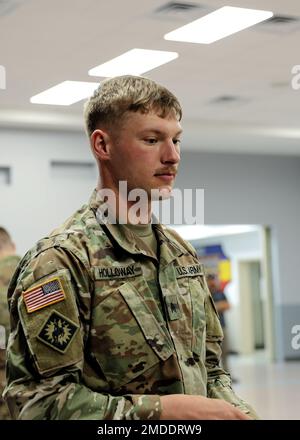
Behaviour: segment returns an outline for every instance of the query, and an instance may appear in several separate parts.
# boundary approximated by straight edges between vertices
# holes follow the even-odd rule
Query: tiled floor
[[[238,383],[234,384],[234,389],[237,394],[252,405],[262,419],[269,419],[278,420],[293,419],[300,420],[300,362],[294,361],[279,363],[271,363],[267,361],[263,352],[258,352],[253,356],[229,356],[229,362],[232,376],[238,379]]]

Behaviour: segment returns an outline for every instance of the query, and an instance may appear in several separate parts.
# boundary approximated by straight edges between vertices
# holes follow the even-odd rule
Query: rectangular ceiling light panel
[[[99,85],[99,83],[89,82],[75,81],[71,81],[67,80],[36,95],[30,98],[30,102],[35,104],[39,104],[58,105],[67,106],[86,98],[90,96]]]
[[[237,7],[225,6],[211,13],[173,31],[163,36],[167,40],[178,41],[194,43],[209,44],[261,22],[272,17],[274,12],[269,11],[241,8]]]
[[[90,69],[88,73],[92,76],[107,77],[113,77],[121,75],[140,75],[159,66],[169,62],[178,57],[178,53],[174,52],[155,50],[142,49],[134,48],[115,58],[105,63]]]

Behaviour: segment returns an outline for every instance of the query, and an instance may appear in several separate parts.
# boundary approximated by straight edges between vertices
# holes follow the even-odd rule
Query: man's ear
[[[91,145],[93,153],[97,159],[102,160],[100,161],[108,160],[110,157],[110,145],[111,139],[108,133],[100,129],[97,129],[92,133],[91,138]]]

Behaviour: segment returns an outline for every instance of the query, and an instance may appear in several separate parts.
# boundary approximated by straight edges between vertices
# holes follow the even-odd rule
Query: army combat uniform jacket
[[[12,328],[8,348],[8,385],[4,394],[14,419],[158,419],[161,411],[160,394],[191,394],[225,399],[246,413],[251,413],[251,408],[235,395],[231,388],[230,378],[219,366],[222,329],[204,278],[203,269],[193,249],[174,232],[161,225],[153,225],[157,239],[159,252],[156,256],[140,238],[123,225],[101,224],[97,215],[99,204],[95,190],[88,205],[84,206],[48,237],[41,240],[27,253],[19,266],[9,291]]]

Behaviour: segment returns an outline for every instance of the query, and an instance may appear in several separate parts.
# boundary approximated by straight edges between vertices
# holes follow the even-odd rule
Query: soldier
[[[16,249],[14,243],[13,243],[9,234],[3,227],[0,227],[0,420],[10,419],[8,409],[1,396],[5,386],[5,349],[9,331],[9,314],[7,300],[7,291],[9,283],[20,259],[16,254]]]
[[[123,76],[104,81],[85,105],[86,126],[92,150],[99,169],[98,185],[89,202],[47,237],[42,239],[25,255],[10,287],[9,297],[12,326],[8,347],[8,384],[4,395],[14,419],[247,419],[256,417],[252,409],[232,391],[230,377],[219,366],[222,331],[205,279],[202,266],[197,259],[194,249],[173,231],[160,224],[151,223],[151,190],[160,190],[160,197],[167,197],[172,188],[180,160],[181,108],[177,98],[165,88],[146,78]],[[126,195],[136,188],[146,192],[147,220],[137,224],[129,219],[129,210],[135,205]],[[119,184],[124,180],[127,184],[127,194],[119,192]],[[118,202],[115,207],[106,195],[111,192]],[[107,221],[112,210],[117,222]]]

